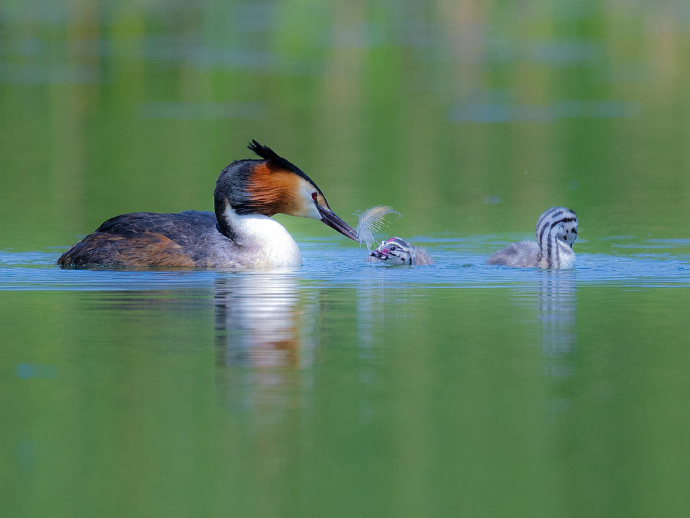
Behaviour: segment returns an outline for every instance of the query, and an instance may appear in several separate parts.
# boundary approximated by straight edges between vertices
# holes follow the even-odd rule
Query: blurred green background
[[[688,511],[690,390],[688,382],[688,206],[690,184],[690,5],[687,1],[338,1],[201,2],[4,0],[0,6],[0,488],[0,516],[397,516],[565,516],[681,516]],[[423,239],[438,260],[433,267],[388,270],[363,262],[364,252],[315,221],[279,217],[300,243],[306,261],[297,273],[63,271],[52,265],[58,253],[113,215],[133,211],[211,210],[215,179],[228,162],[251,156],[245,145],[253,138],[272,147],[313,177],[339,216],[354,224],[354,212],[380,203],[395,206],[405,217],[391,221],[390,233]],[[577,267],[565,273],[485,267],[483,257],[514,234],[530,235],[541,211],[557,203],[576,209],[580,218]]]
[[[690,196],[690,16],[687,1],[639,2],[600,1],[472,2],[462,1],[232,2],[62,2],[6,0],[0,8],[0,220],[0,246],[5,249],[32,250],[67,246],[112,215],[133,211],[174,212],[187,209],[211,210],[214,182],[221,169],[233,160],[251,156],[245,146],[252,137],[272,147],[304,169],[322,188],[336,212],[352,222],[354,212],[376,204],[391,204],[405,215],[393,229],[399,235],[461,235],[532,230],[540,211],[556,203],[570,206],[580,213],[583,238],[617,235],[685,236],[688,219],[680,210]],[[331,235],[327,228],[303,220],[281,219],[296,235]]]

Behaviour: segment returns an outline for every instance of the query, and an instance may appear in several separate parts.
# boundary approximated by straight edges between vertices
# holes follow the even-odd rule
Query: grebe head
[[[378,248],[371,252],[370,256],[393,265],[413,265],[415,257],[414,248],[399,237],[394,237],[387,240],[382,241]]]
[[[538,220],[536,228],[536,235],[539,246],[542,247],[547,241],[548,236],[552,236],[568,245],[571,249],[576,239],[578,231],[578,220],[575,212],[565,207],[552,207],[543,213]]]
[[[226,167],[218,179],[214,193],[216,214],[220,223],[222,215],[229,206],[236,215],[241,216],[257,214],[271,216],[280,213],[320,220],[347,237],[359,242],[356,232],[331,210],[321,190],[307,175],[296,166],[270,149],[253,140],[248,148],[259,156],[262,160],[250,159],[236,161]]]

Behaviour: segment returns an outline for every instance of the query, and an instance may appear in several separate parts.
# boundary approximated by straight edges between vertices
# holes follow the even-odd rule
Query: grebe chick
[[[69,249],[58,259],[58,265],[65,267],[133,267],[259,268],[294,267],[301,265],[301,254],[295,241],[285,228],[271,217],[278,213],[320,220],[345,236],[359,242],[356,232],[332,211],[319,187],[299,168],[267,147],[254,141],[247,147],[261,158],[234,161],[222,171],[217,181],[214,196],[215,214],[210,212],[188,211],[175,214],[135,213],[119,215],[104,222],[97,230]]]
[[[552,207],[543,213],[538,219],[536,227],[536,242],[526,240],[511,244],[487,258],[487,264],[502,265],[517,267],[564,268],[570,268],[574,265],[575,255],[572,248],[578,232],[578,220],[575,212],[565,207]]]
[[[394,237],[387,240],[382,241],[379,247],[372,251],[367,259],[371,262],[383,261],[386,265],[426,265],[433,264],[433,260],[429,253],[424,249],[410,244],[398,237]]]

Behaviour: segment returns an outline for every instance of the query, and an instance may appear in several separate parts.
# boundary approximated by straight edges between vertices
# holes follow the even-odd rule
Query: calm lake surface
[[[0,11],[0,517],[80,516],[374,516],[579,517],[684,516],[690,491],[690,215],[690,11],[686,2],[548,2],[516,6],[458,2],[206,2],[202,5],[115,2],[4,2]],[[338,215],[355,224],[355,211],[387,204],[402,212],[379,237],[398,235],[427,248],[437,262],[432,266],[391,268],[365,262],[367,251],[315,221],[279,216],[304,253],[302,269],[272,272],[59,270],[54,263],[64,250],[112,215],[134,211],[210,210],[216,176],[232,160],[251,157],[245,146],[253,137],[277,150],[313,177]],[[531,237],[539,214],[553,204],[572,207],[581,219],[575,268],[563,272],[485,266],[485,257],[509,242]]]

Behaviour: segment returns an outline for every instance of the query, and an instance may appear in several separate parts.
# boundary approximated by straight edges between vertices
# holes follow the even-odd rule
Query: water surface
[[[4,389],[0,402],[6,410],[2,436],[7,446],[3,472],[10,492],[2,506],[16,515],[132,514],[148,509],[173,515],[237,513],[256,516],[320,514],[340,515],[388,513],[404,516],[468,513],[479,507],[485,515],[551,516],[613,513],[657,507],[659,497],[670,511],[682,509],[679,475],[687,473],[685,436],[677,430],[689,421],[685,370],[690,256],[687,241],[660,242],[622,237],[611,242],[626,244],[615,254],[580,253],[574,270],[514,269],[483,265],[484,256],[509,236],[480,236],[473,239],[429,238],[424,242],[437,260],[435,266],[391,268],[363,262],[367,252],[335,239],[303,240],[304,268],[291,271],[262,272],[61,270],[54,266],[58,253],[3,253],[0,259]]]

